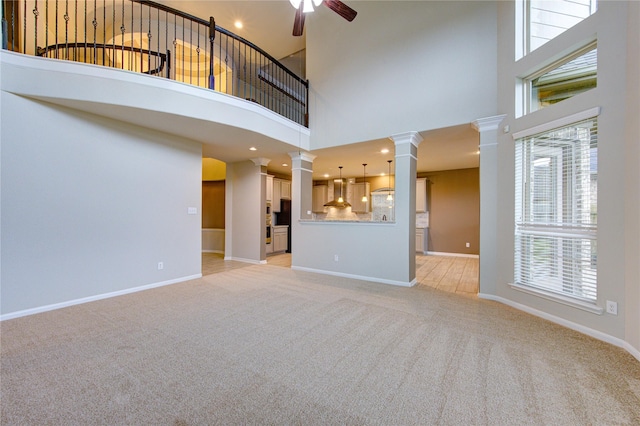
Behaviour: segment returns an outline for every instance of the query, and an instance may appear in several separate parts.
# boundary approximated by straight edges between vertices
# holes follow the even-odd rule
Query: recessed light
[[[255,147],[250,147],[249,150],[251,151],[255,151],[258,149]]]
[[[389,149],[385,148],[381,150],[382,155],[383,154],[385,154],[389,153]]]
[[[289,165],[286,163],[282,163],[283,168],[284,167],[287,167]]]
[[[237,29],[241,29],[243,28],[243,24],[242,22],[238,20],[239,21],[235,21],[234,25]]]
[[[323,176],[326,178],[330,177],[329,176],[328,172],[327,174],[326,172]]]

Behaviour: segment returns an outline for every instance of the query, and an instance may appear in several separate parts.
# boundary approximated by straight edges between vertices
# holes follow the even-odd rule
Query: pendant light
[[[368,201],[366,193],[366,163],[363,163],[363,193],[362,202],[366,203]]]
[[[393,197],[391,194],[391,181],[390,177],[391,177],[390,169],[392,161],[393,160],[387,160],[388,164],[388,192],[387,201],[393,201]]]
[[[339,204],[340,203],[344,203],[344,200],[342,196],[342,189],[343,185],[342,180],[342,170],[343,166],[339,166],[340,176],[340,195],[338,199]]]

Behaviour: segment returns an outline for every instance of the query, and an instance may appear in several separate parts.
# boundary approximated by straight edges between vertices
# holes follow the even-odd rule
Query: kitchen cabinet
[[[281,191],[281,199],[291,199],[291,182],[286,180],[282,180],[280,181]]]
[[[280,212],[281,189],[280,180],[281,179],[274,178],[273,181],[273,212],[278,213]]]
[[[267,174],[266,179],[266,201],[268,202],[272,202],[273,198],[273,183],[274,177]]]
[[[275,226],[273,229],[273,253],[283,252],[288,249],[288,226]]]
[[[421,254],[427,254],[428,228],[416,228],[416,253]]]
[[[427,178],[419,178],[416,182],[416,213],[423,213],[427,211],[427,197],[426,193],[427,187]]]
[[[328,186],[326,185],[313,185],[312,200],[312,210],[316,213],[320,213],[324,212],[324,206],[327,202]]]
[[[291,200],[291,182],[289,181],[276,178],[273,178],[272,191],[272,202],[273,212],[279,213],[281,209],[280,204],[281,199]]]
[[[367,181],[367,183],[354,183],[348,185],[347,200],[351,205],[351,211],[358,213],[366,213],[370,211],[370,185]],[[363,203],[362,198],[365,194],[367,197],[367,201]]]

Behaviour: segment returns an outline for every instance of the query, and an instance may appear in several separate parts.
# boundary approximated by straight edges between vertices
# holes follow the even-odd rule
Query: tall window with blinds
[[[515,168],[516,172],[515,201],[515,283],[521,285],[589,302],[595,302],[597,296],[597,120],[593,118],[546,132],[516,140]]]

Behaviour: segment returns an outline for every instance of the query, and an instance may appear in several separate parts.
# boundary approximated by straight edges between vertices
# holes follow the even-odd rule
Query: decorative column
[[[397,231],[402,234],[401,245],[395,249],[405,252],[408,266],[406,280],[411,286],[416,284],[415,240],[416,236],[416,190],[417,168],[417,149],[423,139],[419,133],[412,131],[391,136],[390,139],[394,141],[395,145],[395,215]]]
[[[297,258],[303,254],[300,251],[295,249],[296,246],[301,247],[298,243],[301,233],[299,230],[300,225],[299,220],[312,219],[312,190],[313,182],[312,178],[313,168],[313,160],[317,157],[307,152],[296,151],[288,153],[292,160],[292,192],[291,196],[292,202],[291,222],[289,231],[291,234],[291,245],[290,249],[292,256],[292,266],[298,265]]]
[[[496,295],[498,265],[497,261],[498,245],[498,225],[497,220],[498,212],[498,127],[506,115],[500,115],[476,120],[470,124],[480,133],[480,165],[479,169],[480,177],[480,227],[479,270],[479,294]]]

